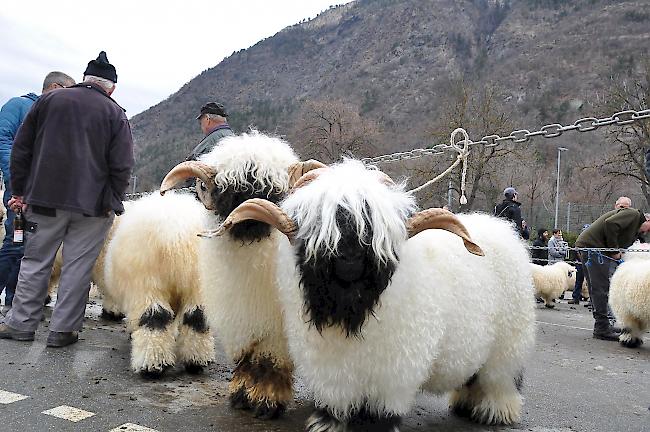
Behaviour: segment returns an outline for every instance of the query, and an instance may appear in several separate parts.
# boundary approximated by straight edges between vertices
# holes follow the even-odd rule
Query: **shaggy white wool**
[[[357,236],[361,239],[371,227],[365,225],[368,218],[373,229],[371,245],[376,256],[381,263],[396,262],[399,247],[408,236],[404,222],[416,209],[414,197],[410,194],[404,192],[404,184],[388,186],[380,181],[383,175],[380,171],[364,168],[361,162],[349,159],[324,171],[321,175],[310,183],[308,187],[299,188],[283,201],[282,208],[299,226],[298,238],[306,239],[306,257],[312,259],[319,255],[336,255],[341,234],[336,219],[336,211],[339,206],[348,211],[352,218],[351,222],[355,228]]]
[[[150,331],[139,327],[138,323],[142,315],[153,306],[157,308],[162,307],[178,316],[201,304],[197,266],[198,233],[205,229],[209,216],[202,204],[195,199],[193,195],[174,192],[161,196],[155,192],[132,203],[121,219],[106,252],[106,290],[122,312],[126,314],[128,327],[132,332],[132,364],[135,370],[164,361],[173,361],[178,321],[169,324],[165,330]],[[182,358],[199,358],[209,361],[214,355],[209,334],[192,333],[195,338],[206,339],[193,344],[183,340],[183,346],[204,350],[185,354]]]
[[[375,312],[363,326],[361,338],[347,338],[339,328],[327,328],[320,334],[310,325],[304,311],[299,272],[295,264],[296,252],[285,238],[279,243],[278,278],[290,351],[298,371],[314,394],[317,406],[325,406],[340,418],[363,405],[378,413],[404,415],[411,409],[418,388],[441,394],[458,388],[478,371],[478,393],[472,395],[478,405],[474,408],[486,417],[510,423],[519,419],[521,400],[513,379],[523,368],[526,356],[534,344],[534,308],[532,278],[527,249],[508,223],[484,214],[458,215],[472,238],[485,251],[485,258],[471,255],[457,236],[443,230],[426,230],[406,242],[404,234],[399,244],[398,235],[383,243],[393,249],[401,249],[399,265]],[[315,227],[300,226],[301,233],[321,235],[320,218],[309,211],[323,206],[318,199],[310,199],[310,192],[323,194],[331,209],[337,198],[328,196],[328,187],[313,182],[301,191],[311,205],[302,207],[297,198],[285,207],[298,221],[314,223]],[[392,200],[393,195],[385,192],[374,196],[369,204],[373,210],[378,206],[387,213],[393,204],[395,214],[384,221],[401,220],[408,197]],[[335,234],[326,234],[328,251],[335,250]],[[348,176],[347,188],[356,189],[361,182]],[[330,216],[324,214],[327,224],[326,233],[334,233]],[[310,216],[297,218],[299,211],[305,211]],[[385,249],[380,255],[388,258],[391,252]]]
[[[650,327],[650,252],[627,252],[624,257],[625,261],[618,267],[611,279],[609,298],[609,302],[616,317],[622,326],[631,330],[631,335],[623,335],[628,338],[632,337],[641,338],[644,331]],[[649,244],[634,244],[632,249],[645,249],[650,248]]]
[[[553,299],[561,297],[566,290],[572,290],[575,284],[576,276],[576,268],[565,262],[557,262],[551,265],[543,266],[533,264],[529,264],[532,270],[533,277],[533,281],[535,288],[535,295],[542,298],[546,305],[551,305]]]
[[[222,191],[229,187],[234,187],[235,191],[253,190],[257,192],[269,187],[278,192],[287,192],[289,179],[287,169],[292,164],[298,162],[298,157],[288,144],[280,138],[268,136],[254,131],[250,133],[223,138],[208,154],[201,156],[200,161],[217,169],[215,183]],[[253,173],[253,181],[246,177],[248,173]]]

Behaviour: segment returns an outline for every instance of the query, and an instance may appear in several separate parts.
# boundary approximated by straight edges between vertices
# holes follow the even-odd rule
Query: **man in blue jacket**
[[[16,214],[8,207],[8,202],[11,197],[11,192],[9,164],[14,139],[19,128],[34,102],[39,98],[35,93],[28,94],[10,99],[0,110],[0,170],[2,170],[5,190],[3,198],[4,205],[7,210],[7,217],[5,223],[5,236],[0,249],[0,294],[5,287],[5,304],[2,310],[3,315],[11,308],[21,259],[23,255],[23,245],[13,245],[13,221]],[[75,84],[74,79],[61,72],[50,72],[45,78],[42,89],[42,93],[46,93],[56,89],[67,87]]]

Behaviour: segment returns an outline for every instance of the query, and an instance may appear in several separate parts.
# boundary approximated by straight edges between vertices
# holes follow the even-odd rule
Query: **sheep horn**
[[[314,170],[327,167],[326,165],[314,159],[309,160],[304,162],[300,162],[292,164],[288,169],[289,179],[289,185],[292,189],[296,183],[306,174],[311,171]]]
[[[253,220],[269,224],[274,227],[287,236],[291,242],[294,238],[298,228],[294,221],[277,205],[265,199],[253,198],[245,201],[232,211],[223,223],[215,230],[205,232],[199,235],[205,237],[221,236],[229,229],[238,223],[249,220]]]
[[[482,249],[472,241],[467,230],[458,218],[452,213],[446,210],[438,208],[431,208],[417,213],[410,217],[406,223],[409,238],[414,236],[420,232],[427,229],[442,229],[450,232],[462,238],[466,249],[472,254],[480,256],[484,256]]]
[[[209,184],[215,176],[216,170],[212,167],[201,162],[193,161],[186,161],[177,165],[166,175],[161,184],[160,189],[161,196],[162,195],[169,190],[185,179],[197,177],[201,179],[204,183]]]

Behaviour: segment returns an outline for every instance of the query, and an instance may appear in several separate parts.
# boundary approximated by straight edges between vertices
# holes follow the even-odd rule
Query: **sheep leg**
[[[253,348],[242,355],[237,362],[229,388],[231,405],[234,409],[252,409],[256,417],[264,419],[274,419],[280,416],[286,409],[287,404],[291,400],[293,388],[292,375],[292,365],[284,365],[273,359],[268,355],[255,353]]]
[[[120,321],[125,318],[125,314],[120,311],[116,304],[111,295],[106,292],[99,287],[98,288],[102,295],[102,309],[101,318],[111,321]]]
[[[522,398],[520,392],[524,376],[520,373],[514,377],[502,376],[482,370],[470,378],[467,383],[460,388],[452,392],[449,404],[453,412],[462,417],[467,417],[479,423],[490,425],[499,424],[509,425],[519,420],[522,404]]]
[[[372,413],[365,408],[358,409],[351,412],[346,421],[342,421],[338,419],[326,408],[315,409],[307,421],[305,432],[399,432],[399,427],[401,423],[401,417],[396,415]]]
[[[151,303],[142,313],[133,315],[138,317],[136,322],[131,325],[134,330],[131,335],[132,339],[132,346],[131,365],[134,371],[141,374],[145,378],[159,378],[167,368],[175,365],[175,355],[174,351],[176,330],[174,320],[174,315],[170,306],[166,304],[163,306],[158,303]]]
[[[177,360],[184,365],[187,372],[193,374],[201,373],[203,369],[215,360],[214,341],[212,334],[210,333],[203,307],[193,304],[184,308],[185,312],[179,315],[179,332],[177,340]]]
[[[643,344],[643,340],[642,337],[646,327],[641,321],[632,317],[626,316],[622,321],[624,326],[619,337],[619,341],[621,345],[630,348],[636,348]]]

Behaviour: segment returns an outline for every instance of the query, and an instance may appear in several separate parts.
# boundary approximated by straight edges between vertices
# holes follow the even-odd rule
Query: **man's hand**
[[[26,210],[27,206],[28,205],[23,202],[23,196],[20,196],[12,195],[11,199],[8,202],[9,207],[15,212],[17,212],[19,208],[22,211]]]

